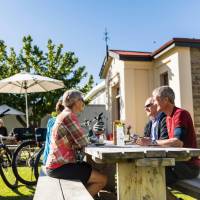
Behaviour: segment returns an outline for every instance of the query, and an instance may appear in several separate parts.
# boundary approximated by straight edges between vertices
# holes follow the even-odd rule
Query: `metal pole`
[[[27,129],[29,127],[29,123],[28,110],[28,105],[27,94],[27,90],[25,88],[25,93],[26,107],[26,117]]]

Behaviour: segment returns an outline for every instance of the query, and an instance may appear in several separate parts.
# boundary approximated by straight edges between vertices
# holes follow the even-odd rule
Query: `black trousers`
[[[195,178],[199,175],[200,171],[200,168],[197,166],[192,165],[187,163],[188,162],[176,162],[176,165],[174,166],[166,167],[166,185],[168,186],[172,185],[178,181],[179,180],[186,179],[190,179]]]
[[[63,179],[72,179],[79,180],[85,185],[87,185],[87,183],[91,175],[92,170],[92,166],[89,164],[85,162],[78,162],[76,163],[69,163],[62,165],[62,166],[55,169],[47,169],[47,174],[51,177]]]

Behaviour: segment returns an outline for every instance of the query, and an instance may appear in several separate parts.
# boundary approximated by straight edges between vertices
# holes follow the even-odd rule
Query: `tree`
[[[94,82],[93,80],[93,76],[88,74],[85,70],[85,66],[77,67],[78,59],[73,52],[63,52],[63,45],[59,44],[57,47],[49,38],[47,46],[47,52],[45,53],[37,46],[32,44],[33,41],[30,35],[23,37],[23,44],[22,48],[17,55],[13,47],[8,51],[4,41],[0,40],[0,80],[11,76],[21,71],[25,71],[61,80],[66,84],[64,89],[57,90],[45,93],[33,93],[28,95],[28,100],[29,108],[31,111],[29,115],[30,126],[35,127],[40,127],[41,119],[48,113],[50,113],[55,110],[55,105],[57,101],[64,91],[68,89],[74,88],[78,89],[84,93],[86,93],[91,89]],[[24,95],[0,94],[0,104],[8,104],[19,109],[20,110],[25,111],[25,102]],[[17,120],[24,126],[26,125],[24,117],[17,116]],[[82,81],[86,78],[88,78],[86,84],[82,86]]]

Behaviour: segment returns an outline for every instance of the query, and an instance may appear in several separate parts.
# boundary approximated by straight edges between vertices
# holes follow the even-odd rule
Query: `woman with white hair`
[[[93,169],[91,165],[86,162],[81,162],[76,159],[76,151],[82,149],[87,146],[88,142],[86,135],[81,127],[76,114],[84,110],[84,103],[82,93],[76,90],[69,90],[64,93],[63,97],[63,101],[64,109],[57,117],[52,132],[50,147],[50,151],[47,160],[46,164],[47,174],[52,177],[66,179],[77,179],[81,181],[86,187],[91,195],[94,196],[106,185],[107,181],[107,177],[104,175]]]

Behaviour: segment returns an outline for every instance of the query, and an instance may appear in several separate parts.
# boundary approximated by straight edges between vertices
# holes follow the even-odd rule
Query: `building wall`
[[[106,98],[105,87],[103,90],[99,92],[94,96],[93,95],[91,102],[90,100],[90,104],[105,104],[106,100]]]
[[[144,126],[147,121],[148,120],[144,111],[144,104],[146,99],[150,96],[151,96],[152,86],[152,77],[152,62],[132,62],[128,61],[130,62],[125,62],[124,77],[124,100],[125,104],[124,105],[124,113],[123,118],[126,124],[127,125],[131,125],[132,128],[131,131],[143,135]]]
[[[169,80],[169,85],[174,91],[176,96],[175,99],[175,105],[176,105],[185,109],[189,111],[193,119],[193,104],[192,87],[191,68],[190,53],[190,49],[186,47],[180,47],[178,48],[176,47],[163,55],[154,61],[154,88],[160,86],[160,74],[165,73],[163,72],[168,72]]]
[[[119,86],[120,90],[120,99],[121,107],[120,111],[121,116],[123,116],[124,108],[124,66],[124,62],[116,59],[113,59],[110,66],[105,80],[106,84],[106,107],[108,122],[108,132],[112,132],[112,123],[115,119],[114,120],[116,113],[115,114],[116,108],[114,108],[114,104],[116,100],[115,95],[114,96],[116,86]]]
[[[179,65],[180,91],[180,107],[185,109],[189,111],[192,117],[193,118],[194,118],[193,103],[192,86],[192,82],[191,65],[190,48],[184,47],[185,48],[181,47],[183,48],[178,48],[179,55],[178,59],[179,57],[178,63],[179,61]]]
[[[194,117],[194,121],[195,129],[197,134],[198,140],[198,145],[200,148],[200,49],[195,48],[191,48],[190,52],[191,58],[191,65],[192,79],[192,83],[193,99]]]
[[[12,129],[17,127],[21,128],[22,126],[17,120],[15,115],[7,115],[2,118],[6,127],[8,131],[8,133],[12,131]]]

